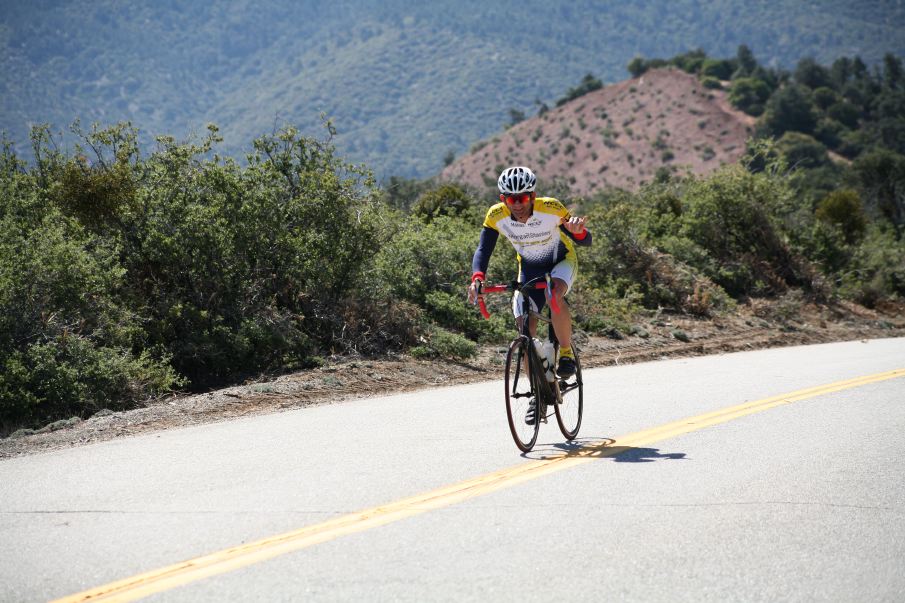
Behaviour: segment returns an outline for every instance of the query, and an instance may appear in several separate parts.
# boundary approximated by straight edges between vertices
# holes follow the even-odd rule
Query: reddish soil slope
[[[735,162],[744,152],[745,142],[752,131],[754,119],[729,105],[724,91],[704,88],[695,76],[676,69],[656,69],[636,78],[602,88],[516,125],[487,142],[475,145],[472,152],[457,159],[442,172],[441,179],[458,181],[478,186],[494,185],[499,172],[507,165],[527,165],[536,171],[540,182],[539,191],[543,194],[544,184],[563,178],[570,186],[573,194],[586,195],[607,187],[634,189],[653,178],[658,168],[665,166],[677,172],[710,173],[723,164]]]

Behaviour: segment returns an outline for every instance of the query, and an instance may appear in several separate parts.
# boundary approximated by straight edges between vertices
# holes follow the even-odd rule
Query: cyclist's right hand
[[[470,284],[467,290],[468,302],[472,304],[476,303],[482,289],[483,285],[483,281],[480,279],[474,279]]]

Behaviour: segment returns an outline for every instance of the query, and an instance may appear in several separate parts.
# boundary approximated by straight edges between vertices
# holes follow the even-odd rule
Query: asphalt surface
[[[545,600],[565,598],[653,601],[904,601],[905,593],[905,376],[805,399],[543,475],[378,527],[336,536],[321,543],[152,594],[148,601],[412,600]],[[543,426],[535,452],[522,457],[511,442],[503,409],[501,380],[329,405],[147,435],[0,462],[0,601],[37,601],[62,597],[158,568],[291,531],[562,452],[564,443],[554,423]],[[580,440],[588,445],[742,403],[851,378],[905,368],[905,338],[776,349],[585,371],[586,410]]]

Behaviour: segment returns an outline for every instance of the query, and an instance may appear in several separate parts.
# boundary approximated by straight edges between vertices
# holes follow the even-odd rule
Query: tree
[[[765,125],[773,135],[779,136],[789,130],[809,134],[813,132],[817,122],[817,116],[807,89],[799,85],[792,84],[784,87],[772,95],[767,104],[766,111]]]
[[[804,58],[799,61],[794,73],[794,80],[798,83],[813,89],[823,86],[829,86],[831,82],[830,72],[825,68],[817,63],[813,58]]]
[[[841,231],[847,244],[857,243],[864,235],[867,225],[867,221],[861,200],[857,192],[849,189],[844,189],[832,192],[819,203],[815,216],[820,220],[836,225]]]
[[[884,82],[885,86],[891,89],[896,89],[903,81],[903,71],[901,59],[890,53],[886,53],[883,58],[884,72]]]
[[[707,57],[706,52],[702,49],[701,48],[677,55],[671,59],[670,63],[689,73],[696,73],[700,71],[702,65]]]
[[[577,87],[571,88],[567,91],[566,96],[560,99],[556,102],[556,106],[558,107],[563,105],[570,101],[603,87],[602,81],[593,76],[590,72],[583,77],[583,79]]]
[[[525,120],[526,116],[524,111],[514,108],[510,108],[508,112],[509,112],[510,119],[509,123],[506,128],[511,127]]]
[[[841,90],[848,82],[853,70],[852,64],[852,60],[846,57],[842,57],[834,61],[830,69],[830,75],[833,85],[836,90]]]
[[[792,131],[788,131],[778,140],[776,148],[784,157],[791,168],[814,168],[830,163],[826,147],[809,135]]]
[[[738,47],[736,59],[738,64],[738,68],[734,77],[741,77],[751,75],[758,65],[753,53],[747,45],[742,44]]]
[[[644,59],[640,56],[636,56],[628,63],[627,68],[631,75],[636,78],[640,76],[647,71],[648,67]]]
[[[815,89],[813,93],[813,98],[816,104],[820,109],[825,110],[840,99],[839,95],[831,88],[824,86]]]
[[[814,137],[828,147],[832,149],[836,149],[842,141],[842,136],[846,129],[843,125],[831,118],[824,118],[819,120],[814,132]]]
[[[863,193],[862,197],[868,207],[877,211],[897,226],[900,237],[905,226],[905,156],[889,150],[879,149],[859,156],[852,165],[852,171]]]
[[[851,61],[851,74],[855,80],[864,80],[869,78],[870,76],[868,69],[866,65],[858,55]]]
[[[764,104],[768,99],[770,95],[770,90],[766,83],[759,79],[748,77],[742,77],[732,81],[729,93],[729,100],[733,105],[751,115],[758,116],[763,112]]]
[[[859,112],[857,108],[852,104],[846,101],[841,101],[833,104],[827,108],[827,115],[831,118],[835,120],[849,128],[855,129],[858,124]]]
[[[550,110],[547,104],[536,97],[534,103],[538,108],[537,116],[543,116]]]
[[[714,77],[720,80],[729,80],[734,70],[733,63],[727,60],[707,59],[701,63],[700,72],[701,76],[707,76]]]

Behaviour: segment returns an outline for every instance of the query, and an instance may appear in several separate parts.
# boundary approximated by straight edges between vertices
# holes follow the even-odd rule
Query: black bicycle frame
[[[534,288],[535,284],[547,277],[538,277],[521,284],[515,282],[513,287],[521,293],[523,306],[521,315],[516,319],[517,328],[523,343],[522,349],[528,350],[528,358],[529,382],[533,382],[531,389],[537,397],[543,411],[538,413],[539,418],[545,413],[546,405],[556,403],[557,398],[546,377],[546,373],[543,367],[542,360],[535,349],[529,327],[529,318],[533,313],[540,320],[548,322],[548,334],[551,342],[557,346],[557,341],[551,320],[530,309],[531,305],[527,293]],[[522,365],[521,352],[517,358],[516,371],[513,381],[513,396],[519,397],[516,391]]]

